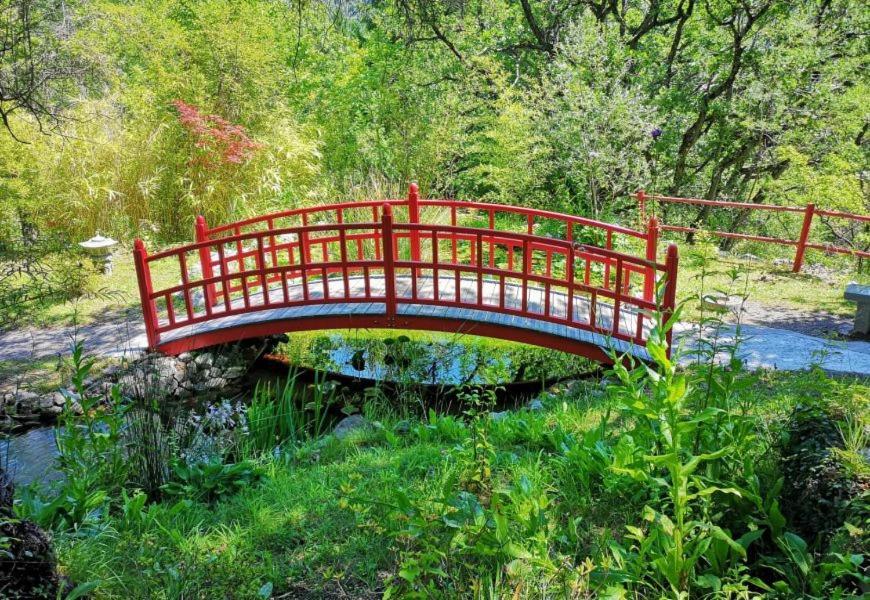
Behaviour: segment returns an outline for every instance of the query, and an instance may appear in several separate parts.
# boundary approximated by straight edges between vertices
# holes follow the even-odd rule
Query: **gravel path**
[[[765,308],[764,311],[750,310],[742,329],[741,355],[749,367],[786,370],[803,370],[817,363],[830,373],[870,375],[870,341],[841,341],[810,335],[804,332],[832,331],[831,324],[837,325],[832,330],[841,333],[847,329],[847,321],[840,317],[828,316],[812,319],[810,314],[791,310]],[[68,354],[71,340],[75,337],[85,340],[89,351],[103,357],[133,356],[142,352],[146,344],[144,330],[138,310],[132,310],[122,314],[107,314],[105,320],[77,327],[20,329],[0,334],[0,360],[24,360],[46,358]],[[697,328],[686,324],[679,324],[676,335],[686,348],[692,348],[697,341]],[[724,340],[733,340],[734,328],[730,326],[723,330]]]
[[[784,329],[748,324],[741,327],[740,336],[742,340],[738,353],[750,369],[805,370],[816,364],[829,373],[842,375],[851,374],[870,376],[870,341],[842,341],[811,336]],[[676,329],[677,338],[688,352],[683,358],[684,364],[693,361],[691,349],[697,346],[698,327],[680,323]],[[720,333],[721,343],[733,343],[736,331],[734,325],[725,327]]]
[[[86,325],[61,327],[41,328],[31,327],[0,333],[0,360],[34,360],[69,354],[72,342],[76,339],[84,340],[88,351],[102,357],[114,357],[133,356],[142,352],[147,345],[144,328],[139,309],[120,315],[116,312],[106,314],[105,318]]]

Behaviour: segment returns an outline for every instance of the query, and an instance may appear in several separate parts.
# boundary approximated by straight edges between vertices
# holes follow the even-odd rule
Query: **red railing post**
[[[141,239],[136,239],[134,245],[134,262],[136,270],[141,303],[145,326],[148,349],[152,351],[156,350],[158,342],[157,322],[154,303],[151,297],[152,293],[152,285],[151,281],[150,270],[147,259],[147,251],[143,242]]]
[[[202,279],[211,279],[214,275],[211,256],[210,246],[206,246],[199,249],[199,254]],[[195,236],[196,242],[206,242],[208,239],[208,228],[204,216],[198,215],[195,222]],[[204,293],[206,306],[210,308],[215,305],[216,299],[215,284],[207,284]],[[220,265],[221,272],[224,272],[224,266]]]
[[[392,326],[395,320],[397,300],[395,290],[395,272],[393,238],[393,217],[391,205],[385,203],[382,213],[382,251],[384,267],[385,293],[385,301],[387,320],[387,325]]]
[[[815,207],[813,203],[806,205],[800,236],[797,245],[793,268],[793,273],[799,273],[802,267],[808,238],[810,232],[815,211]]]
[[[418,224],[420,219],[419,208],[419,196],[418,185],[412,182],[409,186],[408,199],[408,205],[409,223],[414,224]],[[420,247],[419,232],[413,230],[410,232],[411,252],[411,260],[415,262],[420,262]],[[437,249],[433,248],[433,253],[437,253]],[[416,269],[414,275],[416,278]]]
[[[665,275],[666,279],[664,296],[661,308],[663,316],[663,325],[666,324],[673,314],[676,306],[676,296],[678,265],[679,260],[677,244],[670,244],[667,249],[665,265]],[[672,349],[673,327],[666,334],[668,347],[666,353],[670,358]]]
[[[659,230],[659,226],[658,221],[654,215],[649,220],[647,228],[646,241],[646,260],[655,262],[657,257],[657,249]],[[654,266],[647,268],[645,276],[644,287],[644,300],[651,301],[655,301],[656,270]]]
[[[638,203],[639,212],[640,216],[640,223],[642,224],[646,222],[646,216],[645,205],[646,199],[645,190],[641,189],[636,192],[636,199]]]

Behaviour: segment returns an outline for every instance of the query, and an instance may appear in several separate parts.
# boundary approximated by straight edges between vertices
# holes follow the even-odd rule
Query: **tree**
[[[69,88],[84,72],[84,65],[65,51],[62,42],[69,33],[72,21],[67,3],[43,0],[4,0],[0,6],[0,117],[7,130],[16,140],[21,141],[14,131],[10,119],[17,112],[27,113],[35,120],[40,131],[45,131],[59,124],[69,97]]]

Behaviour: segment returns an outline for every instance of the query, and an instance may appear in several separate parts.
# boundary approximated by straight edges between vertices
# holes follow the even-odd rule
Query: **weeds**
[[[316,371],[314,382],[308,386],[299,383],[299,372],[291,372],[282,386],[279,380],[273,391],[271,384],[257,384],[247,411],[248,430],[244,443],[248,455],[268,454],[273,452],[284,444],[297,445],[305,441],[321,437],[326,431],[330,407],[335,401],[335,389],[333,384],[327,380],[324,373]]]

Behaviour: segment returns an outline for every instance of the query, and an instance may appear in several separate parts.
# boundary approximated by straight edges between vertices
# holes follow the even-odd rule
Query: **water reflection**
[[[12,475],[13,480],[16,485],[26,485],[32,483],[47,483],[63,477],[56,469],[54,460],[58,453],[55,441],[55,427],[39,427],[0,441],[0,465],[4,465]]]

